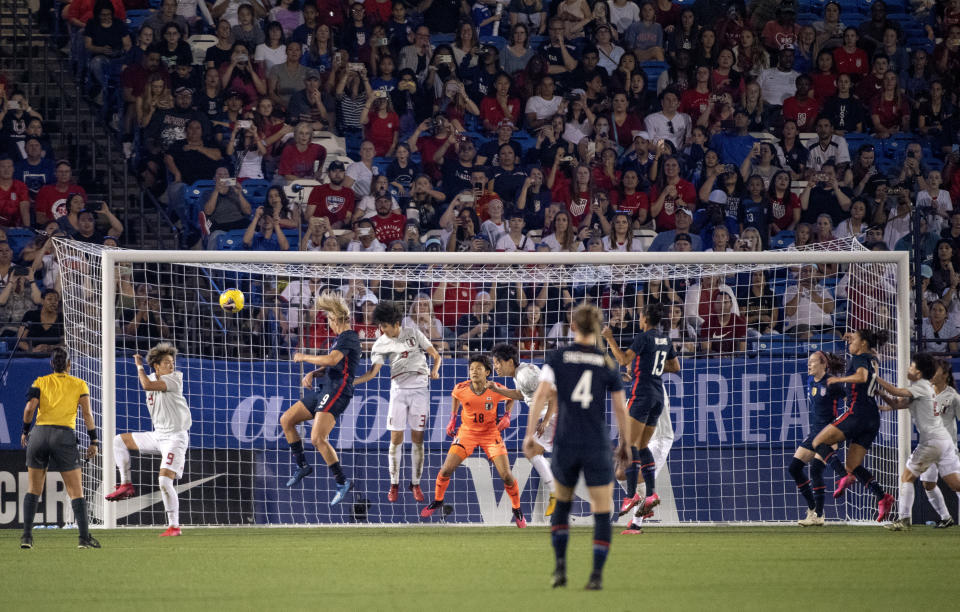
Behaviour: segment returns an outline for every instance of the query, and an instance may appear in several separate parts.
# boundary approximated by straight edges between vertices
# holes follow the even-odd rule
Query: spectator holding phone
[[[246,250],[261,251],[288,251],[290,246],[289,242],[280,225],[279,211],[268,204],[257,208],[244,234],[242,241]]]
[[[207,249],[216,250],[219,235],[223,234],[230,230],[243,229],[247,227],[252,207],[244,196],[240,186],[235,179],[230,177],[230,172],[225,166],[219,166],[214,173],[215,186],[206,200],[203,211],[207,221],[210,225],[210,233],[207,239]]]
[[[395,153],[398,140],[400,123],[398,115],[394,112],[389,94],[383,89],[373,90],[373,95],[368,97],[360,117],[360,123],[366,127],[365,138],[374,144],[376,157],[392,157]]]

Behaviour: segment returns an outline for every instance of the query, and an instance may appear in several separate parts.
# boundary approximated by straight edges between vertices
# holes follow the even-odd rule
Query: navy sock
[[[24,497],[24,503],[23,510],[24,514],[23,521],[24,534],[27,535],[31,534],[39,501],[39,496],[31,493],[26,493]]]
[[[333,474],[338,485],[342,485],[345,484],[346,480],[339,461],[329,465],[329,467]]]
[[[551,539],[555,553],[557,567],[565,567],[566,552],[569,535],[569,515],[572,505],[572,501],[563,501],[557,500],[554,512],[551,516]]]
[[[627,497],[633,497],[636,493],[638,479],[640,468],[640,450],[636,447],[631,447],[631,451],[632,459],[630,465],[625,469],[626,481],[626,489]]]
[[[811,462],[810,467],[812,490],[814,504],[813,508],[818,516],[822,516],[825,496],[825,488],[823,476],[826,465],[815,457]]]
[[[799,459],[794,456],[788,468],[788,471],[795,481],[799,491],[806,501],[809,509],[815,509],[814,498],[811,488],[811,479],[807,478],[805,471],[805,464]],[[811,466],[811,474],[813,469]]]
[[[825,458],[826,462],[835,472],[839,477],[844,477],[848,474],[844,465],[836,451],[832,451],[829,457]]]
[[[879,502],[884,496],[884,492],[869,470],[868,470],[862,465],[853,470],[853,474],[861,484],[863,484],[877,499]]]
[[[302,439],[297,441],[289,444],[295,462],[298,467],[307,467],[308,465],[305,457]]]
[[[88,519],[85,500],[82,496],[71,500],[71,504],[75,520],[78,527],[79,537],[84,538],[88,538],[89,534]]]
[[[643,477],[646,488],[645,496],[649,497],[655,493],[655,479],[656,469],[655,460],[652,453],[649,448],[644,448],[639,450],[640,460],[640,470]]]
[[[610,521],[611,515],[608,511],[604,513],[594,513],[594,531],[593,554],[593,575],[601,575],[609,551],[611,538],[611,526]]]

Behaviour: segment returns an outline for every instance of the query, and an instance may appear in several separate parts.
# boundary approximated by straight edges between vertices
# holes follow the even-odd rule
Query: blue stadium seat
[[[126,11],[126,16],[125,23],[132,34],[139,30],[143,23],[152,15],[154,11],[142,9],[132,9]]]
[[[793,244],[795,236],[794,232],[790,230],[782,230],[770,239],[770,249],[781,249],[786,248]]]
[[[374,166],[378,167],[379,173],[385,175],[388,168],[392,162],[393,158],[387,157],[375,157],[373,161]]]
[[[301,237],[301,233],[298,229],[294,228],[290,228],[282,230],[287,239],[289,243],[289,251],[295,251],[299,249],[299,241]]]
[[[188,214],[188,220],[192,223],[197,217],[203,206],[202,198],[204,194],[210,191],[214,188],[214,181],[210,180],[200,180],[184,188],[184,200]],[[187,222],[185,219],[181,221]]]
[[[504,38],[500,36],[479,36],[480,44],[493,46],[497,48],[499,52],[502,52],[504,48],[508,45],[508,41]]]
[[[449,34],[438,33],[430,35],[430,42],[433,47],[436,47],[440,45],[449,45],[453,43],[455,38],[454,34]]]
[[[245,230],[238,229],[227,231],[226,233],[218,235],[217,246],[217,250],[226,251],[231,251],[244,250],[243,237]]]
[[[249,201],[252,206],[257,207],[265,203],[266,195],[271,185],[269,181],[257,179],[248,179],[242,183],[242,191],[245,198]]]
[[[653,61],[641,62],[641,66],[647,78],[647,90],[656,91],[656,84],[661,74],[669,68],[666,62]]]
[[[5,230],[7,241],[13,252],[14,260],[18,259],[23,249],[34,239],[36,235],[34,231],[28,228],[10,228]]]

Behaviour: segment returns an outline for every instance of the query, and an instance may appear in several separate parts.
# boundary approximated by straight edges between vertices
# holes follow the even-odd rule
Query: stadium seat
[[[203,65],[206,51],[217,43],[217,39],[215,35],[203,34],[199,34],[189,37],[187,41],[190,45],[193,56],[193,65]]]
[[[243,238],[245,230],[236,229],[238,230],[231,230],[219,235],[217,241],[217,250],[230,251],[244,250]]]
[[[248,179],[242,183],[242,191],[245,198],[249,201],[252,206],[257,207],[262,205],[265,201],[266,195],[271,185],[269,181],[257,179]]]
[[[667,70],[668,66],[666,62],[653,61],[641,62],[641,66],[647,78],[647,90],[656,91],[656,85],[661,73]]]
[[[479,38],[481,45],[487,45],[492,46],[497,48],[499,52],[502,52],[504,48],[508,45],[508,41],[504,38],[500,36],[480,36]]]
[[[143,23],[152,15],[154,11],[143,9],[131,9],[126,11],[126,15],[125,22],[128,28],[131,32],[135,32],[139,30]]]
[[[18,259],[22,251],[36,236],[35,232],[28,228],[10,228],[5,230],[8,242],[13,252],[14,260]]]
[[[282,230],[287,239],[289,243],[289,251],[295,251],[299,249],[299,242],[302,237],[302,232],[296,228],[290,228]]]
[[[781,249],[786,248],[792,245],[794,241],[795,235],[792,230],[782,230],[771,238],[770,248],[775,249]]]
[[[430,35],[430,43],[434,48],[440,45],[451,45],[454,41],[455,37],[454,34],[449,34],[437,33]]]
[[[322,146],[326,149],[328,158],[332,155],[346,155],[347,149],[345,139],[330,132],[315,129],[311,142]]]
[[[214,181],[210,180],[195,181],[192,185],[184,187],[184,201],[187,212],[187,216],[189,220],[197,219],[202,207],[202,199],[204,194],[210,192],[214,187]]]

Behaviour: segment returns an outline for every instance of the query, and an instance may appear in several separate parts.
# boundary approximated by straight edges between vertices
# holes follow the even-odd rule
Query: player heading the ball
[[[328,354],[316,356],[297,352],[293,356],[293,362],[305,362],[321,367],[303,376],[302,385],[306,390],[301,398],[281,415],[280,422],[297,467],[286,486],[292,487],[314,471],[306,460],[302,441],[295,427],[300,423],[312,419],[311,442],[320,453],[336,480],[336,492],[329,505],[339,504],[352,488],[352,481],[346,478],[340,465],[337,453],[328,441],[328,437],[336,423],[336,417],[344,412],[352,399],[355,372],[360,360],[361,352],[359,336],[351,327],[351,313],[343,297],[327,290],[316,299],[315,308],[326,313],[331,330],[337,335],[335,344]],[[312,390],[317,377],[317,391]]]
[[[382,334],[371,347],[372,368],[355,380],[355,384],[362,384],[377,376],[385,361],[389,360],[391,381],[387,428],[390,432],[388,463],[390,478],[388,501],[392,503],[398,501],[400,467],[402,462],[403,431],[409,427],[411,442],[411,482],[409,487],[416,501],[423,502],[424,498],[420,485],[424,461],[424,433],[430,413],[429,379],[438,379],[442,358],[430,341],[417,327],[400,327],[404,315],[402,310],[396,303],[384,301],[377,304],[373,312],[373,321]],[[432,368],[428,367],[427,355],[433,360]]]
[[[499,393],[516,401],[522,400],[527,403],[528,408],[532,406],[534,395],[539,385],[541,372],[538,367],[530,363],[520,363],[518,348],[513,344],[501,343],[494,346],[491,350],[494,368],[498,376],[514,377],[515,390],[501,387]],[[528,450],[524,448],[524,453],[539,474],[541,481],[549,492],[549,500],[544,515],[551,516],[555,508],[556,502],[553,485],[553,476],[549,462],[543,454],[552,451],[556,420],[556,412],[549,421],[543,421],[549,406],[545,406],[538,418],[540,422],[533,443]],[[491,381],[487,385],[491,387],[495,384]]]
[[[617,454],[625,457],[628,430],[625,396],[618,369],[597,345],[602,318],[601,310],[591,305],[580,305],[573,310],[571,325],[574,335],[574,344],[549,353],[541,370],[541,378],[530,413],[536,414],[549,405],[547,420],[556,412],[557,416],[552,462],[557,500],[555,511],[551,517],[551,538],[556,560],[552,586],[566,586],[566,551],[569,535],[569,516],[572,506],[573,492],[582,471],[589,492],[591,509],[594,517],[593,552],[593,567],[586,589],[597,590],[602,589],[602,572],[609,550],[611,539],[611,517],[614,479],[613,462],[606,413],[607,393],[611,395],[620,439]],[[537,424],[535,419],[528,419],[527,432],[523,444],[525,451],[533,446]]]
[[[135,353],[134,359],[140,384],[146,392],[146,403],[154,428],[152,432],[135,432],[116,435],[113,441],[114,454],[121,481],[115,491],[105,497],[109,501],[118,501],[136,495],[132,484],[130,451],[161,455],[161,461],[158,480],[162,499],[167,517],[168,527],[160,537],[181,536],[179,517],[179,498],[173,481],[182,477],[189,441],[189,429],[192,424],[191,414],[183,393],[183,374],[175,369],[176,346],[166,342],[160,342],[147,353],[147,365],[154,370],[151,375],[146,374],[141,356]]]
[[[452,412],[446,431],[454,440],[436,480],[434,501],[421,511],[421,517],[430,517],[443,506],[443,499],[453,473],[460,464],[471,455],[477,446],[481,447],[495,467],[511,500],[514,521],[519,529],[526,527],[526,520],[520,508],[519,488],[511,471],[507,451],[500,434],[510,425],[510,415],[514,401],[499,392],[500,386],[488,387],[488,378],[492,372],[492,364],[486,355],[477,354],[470,357],[468,369],[470,380],[458,383],[452,393]],[[507,401],[504,415],[498,418],[497,407],[500,401]],[[462,406],[461,427],[456,428],[456,420]]]

